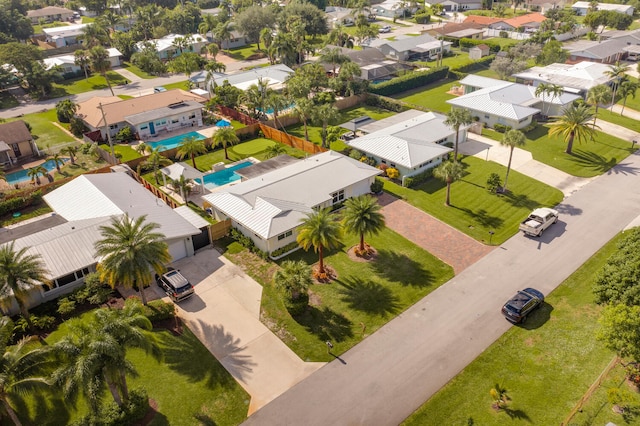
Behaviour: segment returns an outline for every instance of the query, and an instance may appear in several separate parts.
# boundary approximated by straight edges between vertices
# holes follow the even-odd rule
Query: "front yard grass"
[[[262,311],[263,322],[287,344],[304,361],[329,361],[334,359],[327,351],[325,341],[330,340],[334,345],[333,353],[344,353],[425,296],[453,277],[452,268],[390,229],[385,229],[377,236],[365,240],[379,252],[377,258],[370,262],[358,262],[349,258],[346,250],[358,243],[359,237],[348,235],[343,238],[344,247],[326,253],[325,263],[337,271],[338,279],[328,284],[314,284],[310,289],[313,301],[304,314],[297,318],[292,318],[284,306],[282,297],[273,286],[272,277],[277,268],[274,262],[263,261],[243,248],[238,243],[227,241],[225,256],[242,267],[263,286]],[[303,260],[309,264],[317,263],[318,259],[312,248],[307,252],[301,249],[281,260]]]
[[[188,79],[180,82],[166,84],[162,86],[168,90],[177,89],[179,89],[189,91]]]
[[[129,389],[144,388],[148,394],[158,405],[157,412],[150,425],[184,425],[203,424],[236,425],[245,420],[248,408],[249,397],[226,370],[185,326],[181,335],[175,335],[165,330],[154,330],[153,334],[158,341],[162,354],[162,361],[157,361],[140,350],[129,350],[126,356],[134,365],[140,376],[136,378],[128,378]],[[50,409],[31,414],[30,424],[49,425],[67,424],[79,419],[87,410],[85,403],[81,400],[77,411],[47,398]],[[49,345],[64,337],[66,330],[64,323],[46,339]],[[104,392],[104,401],[111,401],[110,393]],[[87,313],[82,317],[88,319],[92,313]]]
[[[540,206],[554,206],[564,199],[561,191],[519,173],[512,169],[509,176],[508,186],[509,194],[498,194],[488,192],[485,186],[490,173],[498,173],[503,180],[507,169],[494,162],[489,162],[473,157],[466,157],[462,160],[466,174],[461,180],[451,185],[451,207],[444,206],[446,187],[440,180],[433,178],[414,189],[405,188],[390,181],[385,181],[384,190],[395,196],[405,199],[409,203],[481,242],[489,243],[490,231],[496,232],[491,238],[491,244],[498,245],[505,241],[516,233],[520,222],[533,209]]]
[[[596,125],[598,125],[598,121],[603,120],[626,128],[634,131],[640,134],[640,122],[628,116],[622,115],[618,113],[607,110],[601,107],[598,111],[598,115]]]
[[[105,78],[99,74],[95,74],[86,79],[83,77],[67,80],[53,84],[53,89],[50,97],[53,98],[82,93],[95,90],[99,90],[108,88]],[[123,85],[127,80],[126,78],[114,71],[108,71],[107,75],[112,86]]]
[[[470,364],[404,422],[405,426],[422,425],[467,424],[486,425],[556,425],[562,422],[613,357],[613,353],[604,348],[603,344],[595,339],[600,308],[594,304],[592,292],[593,277],[615,250],[620,235],[607,244],[547,297],[543,306],[530,317],[525,325],[513,327]],[[507,411],[497,412],[490,407],[491,401],[489,390],[497,383],[505,387],[512,400]],[[572,421],[571,424],[606,424],[606,419],[613,418],[610,407],[599,406],[594,408],[609,412],[598,422],[586,414],[581,417],[585,422]],[[622,425],[622,419],[618,417],[615,422]]]
[[[258,55],[263,55],[260,57],[266,57],[266,54],[262,50],[258,50],[257,43],[253,43],[242,47],[221,50],[219,54],[222,54],[230,57],[236,60],[241,61],[247,60],[251,57],[255,58],[257,54]]]
[[[153,79],[158,77],[144,71],[135,65],[129,62],[123,62],[122,64],[122,68],[123,68],[139,77],[143,79]]]
[[[552,137],[548,135],[549,125],[539,126],[527,134],[527,144],[522,148],[532,153],[534,159],[572,175],[580,177],[591,177],[603,174],[635,151],[629,142],[598,131],[595,141],[581,144],[576,141],[573,146],[573,155],[565,154],[566,145],[561,137]],[[504,135],[489,129],[484,129],[482,134],[495,140],[501,140]]]

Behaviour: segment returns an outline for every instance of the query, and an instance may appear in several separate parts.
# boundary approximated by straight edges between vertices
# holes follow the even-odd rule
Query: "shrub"
[[[496,173],[491,173],[488,178],[486,182],[487,188],[489,192],[493,193],[497,192],[500,187],[502,186],[502,182],[500,176]]]
[[[271,252],[271,257],[277,257],[294,249],[299,246],[298,242],[294,241],[278,249]]]
[[[495,55],[490,55],[485,57],[463,65],[450,69],[450,76],[452,72],[457,73],[461,73],[465,74],[474,71],[487,69],[493,61],[495,59]]]
[[[87,425],[100,426],[126,426],[134,424],[145,416],[149,409],[149,401],[147,393],[144,389],[133,389],[129,395],[129,402],[121,408],[114,402],[109,403],[101,407],[98,414],[95,417],[90,414],[85,416],[77,421],[72,423],[71,426],[83,426]]]
[[[376,167],[377,163],[377,162],[374,157],[369,156],[365,156],[363,155],[359,160],[359,161],[367,164],[373,167]]]
[[[168,303],[162,300],[154,300],[149,302],[144,308],[144,315],[153,323],[173,318],[175,315],[175,305],[172,303]]]
[[[499,52],[502,48],[501,44],[494,41],[485,39],[480,40],[478,39],[463,38],[459,40],[459,45],[461,48],[468,49],[480,44],[484,44],[488,46],[491,52],[495,53]]]
[[[116,135],[116,140],[124,142],[129,142],[133,140],[134,139],[134,135],[130,127],[128,126],[121,129],[120,129]]]
[[[427,13],[420,13],[415,15],[415,22],[418,24],[426,24],[430,22],[430,20],[431,16]]]
[[[15,212],[25,208],[40,200],[42,196],[42,190],[34,191],[27,195],[7,199],[0,202],[0,216]]]
[[[433,176],[433,168],[429,168],[423,172],[409,177],[404,177],[404,186],[410,188],[417,186],[425,182]]]
[[[410,73],[404,75],[376,85],[369,86],[369,91],[374,94],[386,96],[395,94],[429,84],[442,79],[448,75],[449,68],[445,66],[446,67],[434,68],[429,70]]]
[[[378,165],[378,168],[383,172],[382,176],[386,176],[386,172],[389,167],[388,165],[382,163]]]
[[[506,133],[507,131],[512,129],[512,127],[510,126],[503,125],[499,123],[495,123],[493,128],[498,132],[502,133]]]
[[[69,316],[75,311],[76,307],[76,302],[68,297],[65,297],[58,300],[58,307],[57,311],[62,317]]]
[[[391,179],[396,179],[398,178],[400,174],[398,170],[396,168],[390,167],[386,169],[386,172],[387,176]]]
[[[499,33],[499,37],[502,38],[509,38],[509,35],[507,31],[500,31]]]
[[[367,97],[365,101],[365,105],[373,106],[389,110],[389,111],[400,112],[404,109],[403,104],[393,99],[387,98],[370,93]]]
[[[523,133],[527,133],[533,130],[538,126],[538,122],[536,120],[532,120],[532,124],[531,122],[529,125],[522,129],[520,129]]]
[[[54,316],[44,315],[40,316],[31,314],[30,319],[33,325],[36,330],[45,331],[49,330],[55,326],[56,320]],[[27,322],[24,317],[20,316],[14,323],[14,333],[19,334],[25,334],[29,332],[29,327]]]
[[[384,184],[383,183],[380,179],[376,178],[372,184],[370,185],[370,189],[372,193],[377,194],[381,192],[382,192]]]
[[[78,137],[81,137],[88,129],[80,118],[74,116],[70,120],[70,130],[72,134]]]
[[[363,154],[359,151],[355,149],[351,149],[349,155],[350,158],[360,161],[360,160],[363,156]]]

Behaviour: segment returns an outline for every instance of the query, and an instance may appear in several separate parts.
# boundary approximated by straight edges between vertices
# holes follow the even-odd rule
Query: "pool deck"
[[[145,137],[145,139],[138,142],[140,143],[142,142],[147,143],[155,143],[167,139],[193,132],[196,132],[209,139],[215,132],[217,128],[216,126],[210,126],[206,127],[202,127],[187,127],[179,128],[174,131],[169,132],[163,131],[156,134],[156,137]]]

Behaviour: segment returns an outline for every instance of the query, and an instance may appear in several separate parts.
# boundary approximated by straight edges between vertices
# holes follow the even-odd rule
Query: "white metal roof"
[[[75,65],[75,55],[59,55],[43,59],[43,63],[45,64],[45,68],[49,69],[54,66],[59,65],[61,66],[67,64]],[[107,51],[109,58],[117,57],[122,56],[122,53],[116,48],[108,48]]]
[[[268,82],[270,87],[284,83],[288,77],[295,72],[289,67],[283,64],[277,64],[269,66],[256,68],[241,72],[227,75],[216,79],[217,84],[219,85],[226,81],[231,85],[245,90],[253,84],[257,84],[260,79],[264,82]]]
[[[537,81],[569,87],[586,91],[595,86],[608,83],[612,78],[605,73],[611,70],[608,65],[594,62],[585,61],[575,64],[554,63],[544,67],[533,67],[522,72],[512,75],[519,79]]]
[[[176,48],[175,39],[180,37],[184,39],[185,35],[179,34],[170,34],[158,39],[148,40],[153,44],[155,44],[157,52],[161,52],[167,50],[171,48]],[[205,41],[203,37],[197,34],[191,34],[191,41],[190,45],[198,43],[202,43]],[[146,41],[141,41],[136,44],[136,50],[142,50]]]
[[[611,11],[615,11],[621,13],[626,13],[634,10],[633,6],[626,5],[622,4],[617,4],[603,3],[597,2],[597,10],[601,11],[604,10]],[[579,1],[574,3],[571,7],[574,9],[586,9],[590,8],[590,2],[584,1]]]
[[[209,226],[209,222],[200,216],[194,211],[186,205],[184,205],[176,208],[173,210],[177,213],[198,229],[203,228]]]
[[[379,174],[380,170],[332,151],[328,151],[304,159],[208,195],[201,197],[213,206],[263,238],[269,238],[297,226],[311,209],[331,199],[331,194]]]
[[[167,240],[199,234],[201,232],[162,201],[125,173],[104,173],[81,175],[59,188],[43,196],[46,203],[58,214],[70,221],[112,216],[126,213],[132,218],[137,218],[143,215],[147,215],[147,222],[153,222],[160,225],[159,232],[163,233]]]
[[[50,28],[42,28],[43,33],[49,37],[64,37],[77,36],[83,34],[83,29],[89,24],[77,24],[73,25],[68,25]]]
[[[450,148],[433,143],[455,134],[454,130],[444,124],[445,116],[430,112],[411,116],[405,120],[385,127],[377,131],[350,141],[349,145],[354,148],[409,168],[413,168],[449,152]]]

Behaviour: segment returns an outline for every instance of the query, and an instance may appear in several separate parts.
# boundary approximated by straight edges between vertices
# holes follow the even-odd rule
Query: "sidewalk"
[[[556,188],[562,191],[566,198],[593,180],[593,178],[582,178],[573,176],[533,159],[531,153],[525,150],[516,148],[513,153],[511,168],[525,175],[540,181]],[[508,163],[510,149],[500,145],[500,143],[492,139],[479,135],[470,133],[466,142],[462,143],[459,148],[460,152],[466,155],[472,155],[479,158],[496,162],[506,167]]]

